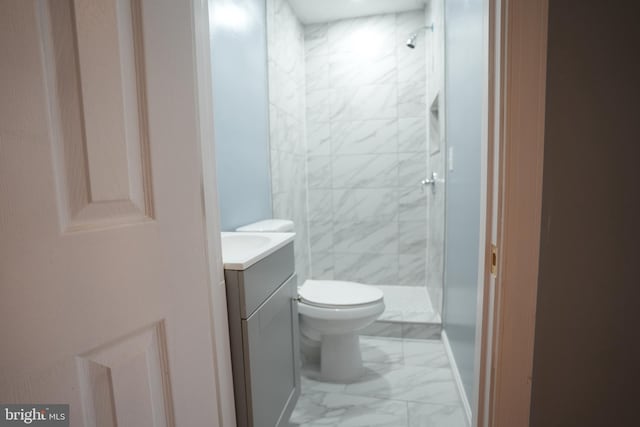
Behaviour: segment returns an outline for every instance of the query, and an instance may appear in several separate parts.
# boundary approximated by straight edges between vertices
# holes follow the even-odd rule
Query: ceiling
[[[306,24],[327,22],[341,19],[350,18],[380,14],[406,11],[419,9],[423,8],[427,0],[288,0],[291,6],[302,23]]]

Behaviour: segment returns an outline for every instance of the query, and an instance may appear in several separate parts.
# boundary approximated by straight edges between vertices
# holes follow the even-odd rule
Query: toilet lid
[[[303,301],[313,305],[328,306],[352,306],[370,304],[382,300],[384,296],[383,292],[376,287],[353,282],[329,280],[307,280],[298,291],[300,297]]]

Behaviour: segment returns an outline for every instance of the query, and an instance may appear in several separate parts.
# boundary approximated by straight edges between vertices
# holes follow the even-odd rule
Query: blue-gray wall
[[[480,221],[480,200],[482,94],[484,74],[482,52],[482,0],[446,0],[445,5],[445,100],[446,140],[447,146],[453,149],[453,171],[448,171],[446,177],[446,221],[445,244],[446,257],[444,295],[444,325],[468,398],[472,399],[474,353],[476,320],[478,256]]]
[[[270,179],[268,105],[268,86],[265,1],[261,0],[210,0],[212,30],[211,35],[214,102],[214,118],[218,187],[222,230],[232,230],[236,227],[272,216]]]

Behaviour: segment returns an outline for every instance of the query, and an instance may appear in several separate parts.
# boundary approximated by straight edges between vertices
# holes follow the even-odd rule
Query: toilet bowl
[[[353,282],[329,280],[307,280],[298,290],[299,297],[298,310],[300,317],[301,345],[304,360],[320,362],[320,375],[323,380],[335,382],[348,382],[362,375],[363,369],[358,332],[375,321],[382,313],[385,307],[382,290],[372,286]]]
[[[375,321],[385,309],[383,292],[376,287],[353,282],[330,280],[307,280],[298,289],[298,308],[300,323],[300,346],[304,360],[310,362],[319,362],[321,379],[334,382],[348,382],[362,375],[363,369],[358,332]],[[237,228],[237,232],[294,232],[294,222],[283,219],[268,219]]]

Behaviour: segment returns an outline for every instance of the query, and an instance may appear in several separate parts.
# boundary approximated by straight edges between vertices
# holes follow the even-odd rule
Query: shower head
[[[431,26],[425,26],[418,29],[410,35],[406,42],[406,46],[412,49],[414,49],[416,45],[416,39],[417,39],[420,32],[420,31],[424,30],[429,29],[434,32],[434,24],[429,25]]]
[[[418,33],[416,32],[417,33],[413,33],[409,38],[406,43],[407,47],[414,49],[415,47],[415,40],[417,39]]]

